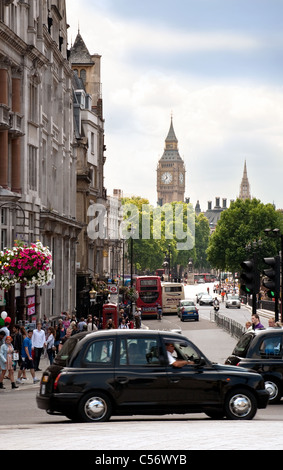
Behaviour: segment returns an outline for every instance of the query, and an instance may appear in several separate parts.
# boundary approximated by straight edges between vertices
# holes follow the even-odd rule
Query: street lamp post
[[[92,329],[93,331],[94,319],[94,307],[96,303],[97,292],[92,288],[89,292],[90,302],[91,306],[92,324]]]

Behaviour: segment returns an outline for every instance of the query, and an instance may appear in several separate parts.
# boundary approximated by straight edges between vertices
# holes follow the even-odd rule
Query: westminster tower
[[[178,141],[176,137],[173,125],[173,119],[171,116],[171,122],[168,134],[165,143],[164,153],[158,163],[157,172],[157,203],[162,206],[167,203],[176,202],[184,202],[185,186],[185,166],[183,161],[179,154],[178,145]]]

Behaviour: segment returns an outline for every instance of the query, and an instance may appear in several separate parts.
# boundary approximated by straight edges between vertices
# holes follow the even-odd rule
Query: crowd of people
[[[96,331],[103,328],[102,321],[103,320],[89,314],[86,318],[82,317],[78,320],[75,315],[70,315],[65,311],[56,322],[50,322],[44,317],[42,321],[38,321],[35,328],[31,328],[18,324],[11,327],[11,318],[5,317],[4,325],[0,329],[0,389],[4,389],[4,378],[10,379],[12,389],[17,388],[19,384],[23,384],[27,379],[27,372],[29,370],[34,384],[39,381],[34,372],[42,370],[39,368],[42,355],[47,355],[50,364],[52,364],[56,355],[60,350],[67,339],[76,334],[83,331]],[[141,328],[141,313],[140,309],[136,309],[133,315],[130,315],[128,309],[120,305],[118,320],[118,324],[114,323],[113,319],[109,319],[105,327],[106,329],[115,328]]]
[[[246,322],[245,326],[247,331],[260,330],[265,329],[264,325],[261,323],[259,315],[256,313],[251,315],[251,321]],[[274,317],[270,317],[268,320],[268,328],[282,328],[282,324],[278,321],[277,320],[276,322]]]

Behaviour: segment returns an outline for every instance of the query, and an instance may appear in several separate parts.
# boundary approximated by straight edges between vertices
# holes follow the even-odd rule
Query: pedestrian
[[[138,329],[141,327],[141,309],[139,308],[137,308],[134,314],[135,328]]]
[[[27,337],[27,331],[24,326],[21,326],[20,329],[20,333],[22,337],[22,341],[21,350],[19,352],[19,358],[20,356],[19,363],[19,367],[21,367],[23,360],[22,356],[23,344],[24,339]],[[23,370],[23,373],[21,379],[23,380],[27,380],[26,371],[27,370]]]
[[[245,325],[246,329],[246,332],[253,331],[252,323],[249,321],[247,321]]]
[[[129,328],[127,324],[126,325],[126,321],[124,317],[121,321],[120,325],[119,325],[118,329],[127,329]]]
[[[78,329],[81,331],[83,331],[85,326],[87,327],[87,324],[84,318],[82,316],[80,320],[78,323]]]
[[[55,351],[56,349],[54,344],[55,342],[55,330],[53,327],[49,327],[47,330],[47,339],[45,344],[50,364],[51,366],[53,363],[53,362],[55,356]]]
[[[59,346],[63,337],[65,336],[66,332],[66,330],[63,324],[63,323],[62,319],[59,319],[58,324],[56,328],[55,339],[55,343],[56,351],[58,354],[59,348]]]
[[[77,323],[72,321],[70,327],[72,331],[71,334],[72,336],[78,333],[80,333],[80,331],[78,327],[78,324]]]
[[[33,379],[33,383],[39,382],[39,379],[35,376],[34,363],[32,357],[32,337],[34,333],[31,329],[27,331],[27,336],[24,338],[21,352],[23,361],[20,367],[20,369],[18,373],[17,383],[23,383],[22,381],[22,377],[23,373],[27,370],[30,370],[31,375]]]
[[[12,389],[18,388],[15,383],[14,379],[13,356],[14,349],[12,345],[12,337],[10,336],[6,336],[5,341],[5,343],[1,345],[0,352],[0,366],[2,370],[0,378],[0,389],[4,389],[3,382],[5,376],[6,370],[8,373],[8,377],[10,380]]]
[[[0,348],[3,343],[4,345],[6,335],[4,331],[0,331]]]
[[[60,342],[59,347],[59,351],[61,350],[64,344],[72,335],[73,330],[72,329],[70,326],[69,328],[67,328],[65,336],[64,336]]]
[[[20,332],[20,325],[17,324],[13,326],[13,334],[14,334],[13,338],[14,356],[14,360],[15,364],[14,366],[14,370],[16,370],[17,363],[17,361],[20,367],[21,361],[21,356],[20,356],[22,345],[23,340],[22,336]],[[15,358],[15,355],[18,355],[18,359]]]
[[[87,331],[97,331],[98,327],[97,329],[96,322],[96,317],[92,317],[92,315],[89,315],[87,321]]]
[[[107,321],[106,328],[107,329],[114,329],[115,327],[115,326],[113,322],[112,318],[111,318]]]
[[[253,330],[260,329],[264,329],[264,326],[260,323],[260,319],[258,314],[256,313],[252,315],[251,319]]]
[[[34,353],[34,363],[35,371],[39,371],[42,369],[39,369],[40,360],[43,350],[46,338],[45,337],[45,333],[43,329],[42,330],[42,326],[41,322],[37,322],[37,328],[33,331],[32,340],[32,346]]]
[[[1,332],[2,330],[5,334],[5,336],[10,336],[10,334],[11,334],[9,329],[10,325],[10,321],[11,321],[9,317],[6,317],[5,321],[4,319],[4,325],[0,330]]]

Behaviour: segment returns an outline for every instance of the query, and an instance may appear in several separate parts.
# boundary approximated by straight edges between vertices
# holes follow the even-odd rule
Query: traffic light
[[[254,259],[252,260],[248,260],[244,261],[241,263],[242,271],[240,276],[241,282],[241,290],[248,294],[255,294],[259,293],[260,287],[260,274],[258,270],[257,271],[256,260]]]
[[[264,263],[270,268],[263,270],[263,274],[267,277],[262,282],[263,286],[268,289],[267,296],[271,298],[280,297],[280,255],[272,258],[264,258]]]

